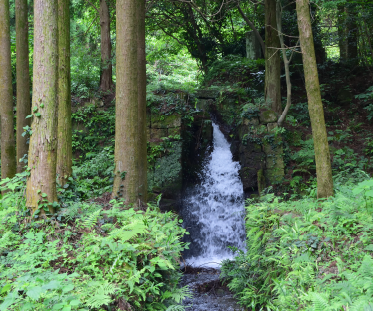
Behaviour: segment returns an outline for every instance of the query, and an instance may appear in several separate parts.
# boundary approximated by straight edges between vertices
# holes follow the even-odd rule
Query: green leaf
[[[61,303],[54,305],[52,310],[62,310],[60,309],[64,308],[65,304],[64,303]]]
[[[68,285],[62,288],[62,291],[65,293],[70,291],[74,289],[74,285],[72,284],[68,284]]]
[[[35,287],[27,291],[26,294],[28,296],[32,299],[34,300],[38,300],[40,296],[44,291],[43,291],[42,287],[38,286]]]
[[[71,302],[70,300],[70,305],[73,306],[77,306],[81,304],[80,300],[72,300]]]
[[[365,250],[372,251],[373,251],[373,244],[368,245],[365,249]]]
[[[1,294],[5,293],[9,291],[11,287],[11,284],[6,284],[1,290],[0,294]]]
[[[365,195],[368,197],[373,197],[373,190],[368,190],[370,191],[366,191]]]

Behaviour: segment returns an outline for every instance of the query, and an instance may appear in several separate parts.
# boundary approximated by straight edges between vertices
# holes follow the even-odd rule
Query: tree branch
[[[259,41],[260,42],[263,53],[264,56],[265,54],[265,45],[263,40],[255,26],[248,18],[244,13],[241,8],[239,4],[238,3],[237,7],[241,15],[245,21],[253,31],[255,35]]]

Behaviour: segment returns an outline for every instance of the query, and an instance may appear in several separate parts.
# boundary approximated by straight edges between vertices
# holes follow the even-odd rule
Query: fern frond
[[[97,218],[99,217],[101,210],[98,210],[92,213],[92,214],[88,216],[83,220],[83,224],[82,225],[83,227],[91,229],[96,223],[97,222]]]

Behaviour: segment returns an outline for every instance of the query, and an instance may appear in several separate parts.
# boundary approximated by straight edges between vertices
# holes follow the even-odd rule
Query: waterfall
[[[187,191],[183,201],[183,213],[184,225],[190,233],[188,240],[191,242],[189,251],[184,254],[184,259],[188,265],[210,267],[218,266],[223,259],[233,258],[233,253],[227,246],[234,246],[240,249],[244,249],[245,243],[244,202],[243,191],[243,186],[239,176],[239,171],[240,167],[239,163],[233,161],[230,149],[230,145],[220,130],[218,125],[213,123],[213,151],[209,157],[205,162],[201,177],[202,182]]]

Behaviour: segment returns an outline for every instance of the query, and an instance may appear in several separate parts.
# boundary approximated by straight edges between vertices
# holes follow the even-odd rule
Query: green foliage
[[[14,196],[22,197],[22,192],[7,192],[0,202],[0,273],[0,310],[97,310],[104,307],[113,307],[120,300],[126,301],[135,310],[165,310],[180,302],[189,292],[187,288],[179,289],[177,285],[180,274],[178,270],[180,252],[186,247],[180,240],[185,231],[179,224],[177,217],[171,213],[162,214],[157,207],[150,205],[146,211],[136,211],[114,200],[110,202],[111,206],[108,210],[99,205],[91,203],[74,203],[59,211],[57,217],[31,222],[29,217],[19,212],[25,209],[23,205],[18,208],[9,204]],[[13,180],[7,181],[9,185],[17,183],[18,176]]]
[[[222,277],[226,278],[229,288],[235,292],[242,305],[254,307],[266,307],[270,310],[307,310],[311,311],[322,310],[336,311],[343,310],[369,310],[373,305],[373,291],[371,279],[373,274],[373,238],[371,232],[373,225],[371,198],[373,191],[373,179],[366,180],[356,184],[361,178],[360,172],[357,179],[346,179],[337,175],[335,196],[326,200],[317,200],[309,196],[297,201],[283,201],[271,194],[262,197],[259,202],[247,200],[247,246],[246,253],[242,252],[233,260],[225,261],[222,268]]]
[[[211,65],[202,83],[209,86],[214,85],[227,88],[232,87],[235,89],[242,88],[251,95],[257,95],[251,97],[257,97],[258,93],[262,93],[262,89],[264,86],[264,71],[262,71],[264,60],[258,60],[256,61],[234,55],[230,55],[225,57],[215,60]]]
[[[91,158],[104,146],[113,145],[113,142],[115,130],[115,113],[113,108],[106,110],[98,109],[95,104],[90,104],[79,109],[72,114],[73,130],[72,144],[74,153],[80,154],[81,159]]]

